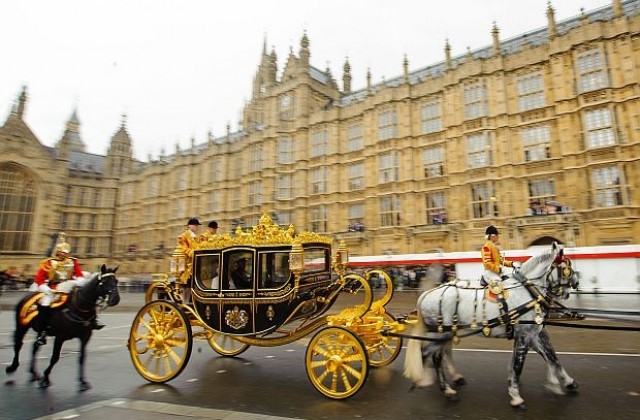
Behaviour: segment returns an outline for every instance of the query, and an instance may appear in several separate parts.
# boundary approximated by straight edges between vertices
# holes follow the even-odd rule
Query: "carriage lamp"
[[[186,270],[186,258],[184,254],[179,250],[175,249],[171,256],[170,265],[170,269],[171,275],[177,278]]]
[[[294,273],[295,277],[298,278],[304,269],[304,252],[301,243],[297,241],[294,241],[289,255],[289,263],[290,271]]]
[[[349,263],[349,256],[347,247],[345,241],[341,240],[339,244],[337,252],[334,258],[334,268],[340,275],[344,275],[344,274]]]

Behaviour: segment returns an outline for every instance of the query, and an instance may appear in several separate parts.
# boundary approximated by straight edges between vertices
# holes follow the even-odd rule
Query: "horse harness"
[[[80,324],[84,327],[89,326],[97,317],[96,307],[101,307],[105,304],[99,303],[103,299],[104,295],[100,295],[95,305],[88,309],[83,309],[74,304],[74,309],[83,314],[87,314],[91,315],[87,319],[71,312],[69,306],[65,307],[62,311],[63,314],[69,321]],[[109,273],[98,273],[98,289],[104,284],[104,277],[114,277],[115,273],[107,272]],[[74,288],[72,293],[76,299],[69,299],[69,305],[78,300],[94,303],[85,299],[80,295],[78,293],[78,288]]]

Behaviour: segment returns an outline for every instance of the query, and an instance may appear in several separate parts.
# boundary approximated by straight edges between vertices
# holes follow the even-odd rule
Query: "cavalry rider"
[[[54,292],[58,289],[59,292],[68,293],[75,287],[79,287],[85,285],[89,280],[85,278],[77,259],[70,256],[71,248],[69,244],[65,241],[65,233],[60,233],[58,237],[57,243],[53,250],[52,257],[44,259],[40,264],[37,272],[30,290],[43,293],[43,296],[39,299],[38,315],[42,328],[38,335],[37,341],[38,345],[42,345],[46,344],[46,336],[52,314],[51,305],[55,297]],[[97,321],[95,318],[91,326],[95,329],[100,329],[105,326]],[[65,282],[65,287],[57,288],[61,282]]]
[[[498,247],[500,243],[500,238],[498,230],[495,226],[491,225],[486,228],[485,235],[486,241],[481,250],[483,264],[484,268],[483,277],[481,282],[483,286],[493,286],[502,281],[502,266],[517,268],[520,268],[520,263],[503,258]]]

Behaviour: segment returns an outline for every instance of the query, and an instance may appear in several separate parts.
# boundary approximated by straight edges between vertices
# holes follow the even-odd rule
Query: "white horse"
[[[548,367],[548,388],[558,394],[577,390],[578,386],[561,365],[551,344],[549,335],[543,324],[553,298],[568,299],[570,289],[578,287],[578,276],[571,267],[571,262],[554,242],[551,249],[526,261],[520,270],[503,282],[504,288],[490,290],[462,281],[447,283],[423,293],[418,299],[417,310],[418,320],[412,335],[428,338],[428,340],[409,340],[405,362],[405,376],[413,381],[416,387],[426,387],[434,382],[434,372],[445,396],[455,400],[457,393],[448,383],[443,370],[445,366],[456,385],[463,385],[465,381],[463,376],[456,370],[452,355],[452,341],[457,343],[461,337],[482,332],[485,336],[499,338],[514,337],[513,355],[508,376],[508,390],[511,406],[526,409],[519,390],[519,380],[528,351],[531,347],[542,356]],[[424,365],[425,360],[434,370]]]

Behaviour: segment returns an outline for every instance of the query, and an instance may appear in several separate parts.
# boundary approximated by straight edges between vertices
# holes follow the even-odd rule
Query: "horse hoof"
[[[467,383],[465,378],[463,377],[461,377],[453,381],[454,386],[459,387],[465,386]]]
[[[512,406],[516,412],[525,412],[527,409],[527,407],[525,403],[524,402],[517,405],[513,406]]]
[[[7,366],[5,370],[6,374],[11,374],[15,372],[17,370],[18,366],[19,365],[9,365],[11,366]]]
[[[91,389],[93,387],[87,382],[81,382],[79,386],[79,391],[82,392],[86,391]]]
[[[39,388],[48,388],[51,384],[49,380],[44,378],[40,380],[38,384]]]
[[[445,394],[446,399],[451,402],[457,402],[459,398],[458,395],[459,394]]]
[[[573,381],[573,382],[565,386],[565,389],[571,393],[577,393],[579,386],[577,382],[575,381]]]

